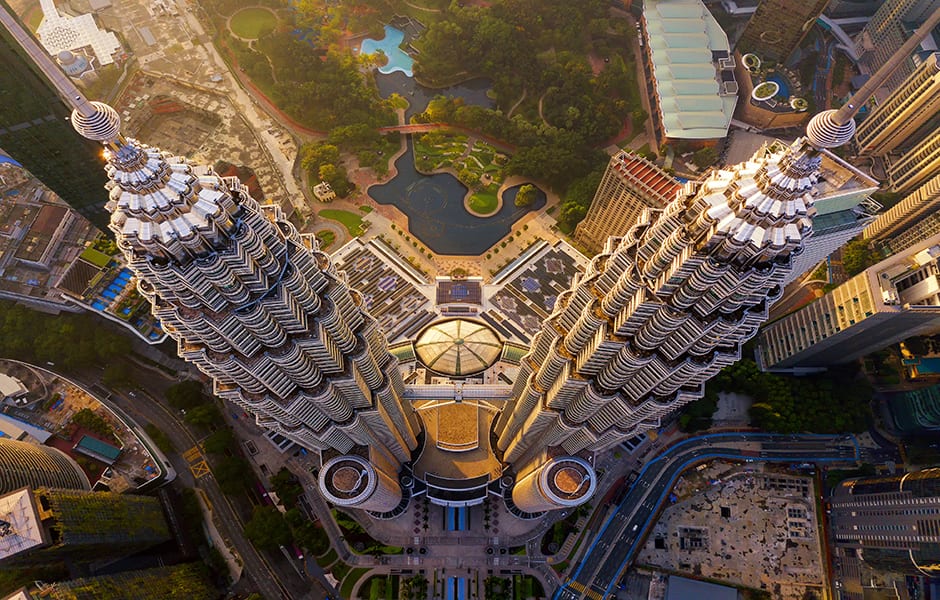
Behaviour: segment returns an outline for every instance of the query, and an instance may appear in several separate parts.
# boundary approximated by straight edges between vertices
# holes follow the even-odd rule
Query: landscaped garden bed
[[[759,101],[764,101],[769,100],[776,96],[780,89],[780,85],[772,81],[765,81],[754,88],[751,95],[754,100]]]

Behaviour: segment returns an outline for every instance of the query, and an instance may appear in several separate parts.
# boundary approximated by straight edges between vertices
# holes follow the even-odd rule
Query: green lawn
[[[344,225],[351,236],[357,236],[361,232],[363,224],[362,219],[359,215],[348,211],[333,209],[325,209],[318,212],[320,217],[337,221]]]
[[[316,232],[316,237],[320,244],[321,250],[326,250],[335,243],[335,239],[336,237],[334,232],[330,230],[321,230]]]
[[[468,203],[470,208],[477,213],[483,215],[487,215],[492,213],[497,209],[498,203],[498,187],[495,185],[490,185],[483,189],[472,194]]]
[[[230,29],[235,35],[244,39],[256,39],[260,37],[264,34],[274,30],[277,25],[277,18],[271,10],[259,7],[249,7],[238,11],[230,18]]]
[[[352,589],[356,582],[366,573],[371,569],[365,568],[355,568],[350,570],[348,574],[343,580],[340,589],[340,597],[345,598],[352,598]]]

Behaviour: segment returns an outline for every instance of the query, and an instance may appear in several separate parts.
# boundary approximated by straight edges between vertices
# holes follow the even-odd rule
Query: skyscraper
[[[863,235],[865,239],[882,240],[893,238],[910,227],[922,221],[940,207],[940,172],[915,190],[890,209],[886,211],[865,229]]]
[[[831,499],[831,526],[837,545],[861,550],[863,559],[875,566],[919,575],[937,576],[940,572],[940,469],[933,468],[920,471],[887,477],[858,479],[844,482],[836,488]]]
[[[46,76],[38,70],[17,41],[5,28],[0,27],[0,101],[0,147],[70,205],[100,229],[106,230],[108,214],[104,207],[108,194],[104,188],[107,178],[103,172],[100,146],[75,136],[68,122],[70,111]],[[0,7],[13,14],[3,0],[0,0]]]
[[[740,357],[741,345],[756,333],[812,229],[813,206],[826,149],[842,145],[853,136],[857,98],[838,111],[826,111],[811,120],[806,136],[790,144],[763,148],[747,162],[711,172],[704,181],[685,184],[662,209],[646,208],[624,236],[611,238],[572,288],[560,294],[522,362],[507,404],[486,409],[500,412],[488,440],[495,439],[498,480],[487,473],[468,482],[474,489],[499,487],[526,513],[579,505],[595,490],[594,453],[658,425],[665,414],[703,394],[704,381]],[[300,236],[275,207],[260,206],[246,195],[240,183],[120,135],[118,115],[107,105],[86,101],[28,36],[20,41],[73,105],[72,122],[78,132],[105,145],[113,213],[110,226],[154,311],[179,345],[179,353],[213,378],[216,393],[253,413],[262,426],[321,453],[320,489],[331,502],[379,513],[394,511],[404,496],[398,482],[399,470],[419,446],[422,430],[376,322],[362,310],[363,299],[349,287],[309,236]],[[444,343],[438,330],[417,346],[436,356],[460,357],[469,349],[462,325],[453,324],[446,352],[436,354],[422,344]],[[441,384],[456,405],[504,388]],[[466,365],[454,361],[433,359],[428,368],[451,377],[462,376]],[[437,441],[454,448],[478,442],[449,431]],[[483,369],[502,353],[488,340],[494,354],[480,362]],[[879,80],[875,76],[858,94],[863,98]],[[443,398],[438,389],[412,397]],[[480,426],[477,412],[466,421]]]
[[[896,192],[906,193],[921,185],[940,172],[940,122],[936,127],[918,143],[898,158],[890,163],[887,169],[890,189]]]
[[[622,151],[612,157],[604,173],[586,216],[576,228],[575,239],[582,246],[593,253],[599,252],[608,237],[623,235],[634,224],[644,208],[662,208],[671,201],[681,186],[677,181],[651,162],[637,155]]]
[[[91,492],[40,488],[33,490],[26,487],[0,497],[0,566],[4,567],[40,564],[46,562],[69,560],[88,562],[127,555],[172,539],[159,500],[151,497],[121,495],[109,492]]]
[[[8,439],[0,438],[0,494],[4,494],[25,486],[37,487],[44,486],[69,489],[90,490],[91,488],[88,478],[76,462],[68,456],[55,448]]]
[[[840,285],[820,299],[764,327],[758,339],[758,361],[763,369],[775,371],[817,369],[849,362],[912,336],[930,333],[940,328],[940,234],[928,239],[880,262]]]
[[[375,321],[362,310],[363,299],[348,287],[311,236],[300,236],[276,206],[258,206],[236,178],[220,178],[209,170],[119,136],[117,115],[108,106],[96,104],[88,116],[75,112],[75,125],[84,135],[107,142],[114,207],[111,226],[130,266],[140,280],[139,290],[150,300],[167,333],[179,342],[179,354],[213,378],[215,393],[254,415],[258,424],[309,448],[324,452],[321,486],[336,502],[382,512],[394,508],[401,498],[396,479],[399,467],[410,460],[419,428],[416,415],[402,403],[403,382]]]
[[[750,19],[735,48],[740,54],[755,53],[763,60],[784,61],[792,54],[830,0],[808,0],[804,2],[792,2],[792,0],[761,0],[756,10]]]
[[[860,59],[859,63],[863,70],[873,74],[898,52],[915,28],[934,12],[940,9],[940,0],[885,0],[860,34],[856,37],[856,50]],[[899,87],[914,70],[917,64],[914,57],[916,47],[909,50],[886,80],[884,86],[889,93]]]
[[[410,460],[421,427],[413,410],[402,402],[403,382],[375,320],[362,310],[363,299],[346,285],[311,235],[301,236],[276,206],[259,206],[235,177],[220,178],[211,168],[188,164],[185,160],[121,136],[119,115],[107,105],[86,100],[31,37],[0,11],[0,19],[73,106],[72,124],[84,137],[104,144],[113,212],[109,226],[139,282],[138,289],[150,301],[166,332],[178,342],[179,354],[213,379],[215,393],[255,416],[258,424],[322,454],[321,488],[335,503],[384,513],[395,508],[402,498],[397,478],[400,466]]]
[[[909,147],[917,143],[922,136],[918,134],[919,130],[940,118],[940,53],[933,53],[917,67],[915,71],[883,102],[879,104],[859,126],[856,135],[856,143],[862,155],[882,156],[900,147]]]

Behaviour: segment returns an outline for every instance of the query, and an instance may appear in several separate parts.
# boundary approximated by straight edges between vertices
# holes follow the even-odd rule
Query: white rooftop
[[[23,488],[0,497],[0,561],[17,554],[44,544],[42,529],[33,495],[29,488]]]
[[[662,117],[665,136],[674,139],[710,139],[726,137],[737,99],[736,94],[721,95],[712,51],[726,51],[730,57],[730,47],[726,35],[701,0],[645,0],[644,15],[652,69]]]
[[[36,32],[38,37],[48,52],[54,56],[64,50],[74,50],[90,45],[101,66],[114,63],[113,55],[121,50],[120,43],[113,32],[99,29],[92,14],[85,14],[75,17],[60,14],[56,8],[53,0],[39,0],[44,17]]]
[[[28,390],[20,380],[14,377],[1,373],[0,374],[0,397],[5,398],[25,394]]]

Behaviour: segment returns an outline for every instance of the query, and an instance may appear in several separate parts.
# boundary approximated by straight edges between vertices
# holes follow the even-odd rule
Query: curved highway
[[[753,433],[722,433],[691,438],[676,444],[646,464],[613,515],[604,523],[573,575],[558,589],[553,598],[557,600],[577,600],[583,598],[599,600],[609,597],[621,574],[633,558],[652,523],[652,519],[670,491],[677,477],[692,464],[715,458],[725,458],[752,461],[810,463],[853,462],[859,459],[859,445],[852,435],[784,435]]]

